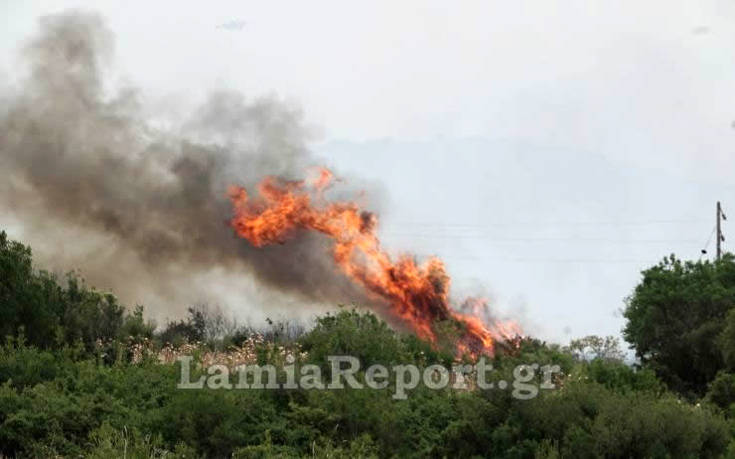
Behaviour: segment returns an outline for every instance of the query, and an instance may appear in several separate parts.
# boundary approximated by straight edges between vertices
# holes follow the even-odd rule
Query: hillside
[[[360,385],[371,378],[366,369],[374,365],[426,368],[478,363],[475,358],[454,356],[452,328],[434,346],[411,335],[398,333],[372,314],[343,308],[322,316],[306,330],[278,322],[261,331],[233,325],[206,308],[191,308],[187,318],[158,326],[146,321],[143,306],[126,310],[112,294],[98,292],[73,274],[60,278],[34,268],[29,248],[2,235],[0,241],[0,327],[6,338],[0,352],[0,452],[12,457],[465,457],[717,457],[733,450],[729,404],[733,400],[732,377],[722,372],[714,384],[693,388],[701,391],[673,393],[670,379],[658,379],[665,362],[636,369],[623,364],[615,342],[587,338],[565,348],[526,337],[517,339],[486,358],[494,388],[482,389],[474,382],[477,374],[466,375],[468,384],[458,388],[454,373],[449,384],[437,390],[424,382],[399,394],[395,389],[410,380],[410,371],[388,373],[384,389],[328,388],[334,371],[328,356],[354,356],[361,369],[353,374]],[[276,388],[238,388],[235,366],[241,364],[272,365],[277,369]],[[310,387],[288,388],[288,370],[322,375]],[[519,365],[559,366],[549,381],[541,370],[524,374]],[[203,374],[207,378],[201,389],[181,389],[182,383],[197,382]],[[232,369],[231,388],[221,376]],[[733,261],[728,256],[721,264],[732,269]],[[637,307],[642,308],[644,298],[639,291]]]

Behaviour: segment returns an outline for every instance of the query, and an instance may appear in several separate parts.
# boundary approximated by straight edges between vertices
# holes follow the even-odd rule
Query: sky
[[[0,7],[0,85],[14,85],[19,48],[37,29],[38,16],[74,8],[99,11],[116,37],[113,81],[139,86],[146,103],[175,117],[210,91],[229,87],[252,97],[275,95],[300,106],[314,134],[309,148],[339,176],[366,184],[375,194],[384,246],[392,251],[441,256],[451,273],[454,296],[485,295],[503,315],[519,319],[529,333],[559,343],[590,334],[619,335],[625,321],[620,312],[644,270],[669,254],[697,260],[709,237],[708,256],[714,254],[713,230],[716,200],[735,215],[735,128],[735,3],[728,1],[545,1],[387,2],[203,2],[7,1]],[[724,224],[725,250],[735,239],[735,219]],[[9,233],[22,235],[22,223],[10,221]]]

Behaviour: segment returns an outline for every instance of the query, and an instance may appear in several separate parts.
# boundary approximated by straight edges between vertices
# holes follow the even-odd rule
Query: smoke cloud
[[[272,97],[251,99],[232,91],[216,92],[178,124],[162,129],[145,115],[140,91],[132,87],[110,88],[108,80],[113,56],[113,37],[99,16],[87,13],[69,12],[40,18],[40,34],[21,50],[28,74],[21,85],[7,96],[8,104],[0,117],[0,212],[19,222],[24,240],[39,250],[40,259],[59,269],[80,268],[92,284],[111,289],[128,302],[146,302],[158,317],[179,313],[196,300],[226,301],[227,279],[247,285],[259,301],[279,301],[258,286],[303,301],[315,303],[365,302],[364,293],[337,273],[324,240],[316,235],[300,237],[285,245],[256,249],[234,235],[227,223],[233,211],[225,193],[230,184],[250,185],[263,176],[271,174],[299,178],[316,160],[306,146],[311,136],[299,109]],[[269,304],[257,306],[267,311]]]

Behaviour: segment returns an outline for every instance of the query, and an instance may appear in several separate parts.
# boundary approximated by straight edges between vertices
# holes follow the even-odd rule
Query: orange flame
[[[453,320],[461,325],[462,333],[456,346],[459,354],[493,353],[496,341],[508,339],[511,333],[517,330],[516,326],[483,322],[478,311],[458,312],[450,308],[448,294],[450,279],[441,260],[433,256],[419,265],[411,255],[401,255],[394,261],[381,247],[376,234],[377,216],[362,209],[354,202],[322,202],[314,205],[313,200],[323,201],[321,193],[332,182],[334,175],[322,167],[313,181],[287,181],[271,176],[265,178],[256,186],[260,196],[253,200],[244,188],[233,186],[228,193],[234,207],[234,215],[230,223],[238,235],[257,247],[278,243],[283,244],[300,230],[313,230],[329,236],[333,241],[333,257],[342,272],[366,289],[369,294],[386,302],[391,306],[391,312],[404,321],[422,338],[436,343],[435,322]]]

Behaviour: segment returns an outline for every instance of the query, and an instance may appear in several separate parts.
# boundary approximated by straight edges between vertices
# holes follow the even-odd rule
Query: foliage
[[[638,334],[650,329],[665,338],[678,324],[650,324],[648,315],[683,316],[668,309],[691,301],[726,308],[728,285],[724,266],[665,268],[683,270],[678,275],[656,271],[630,302],[630,333],[645,356],[644,368],[633,368],[619,361],[617,342],[589,336],[566,348],[525,337],[491,358],[493,382],[512,380],[515,367],[528,363],[559,365],[560,372],[553,381],[556,386],[527,401],[514,398],[508,390],[470,388],[430,390],[422,385],[410,391],[406,400],[394,400],[391,390],[262,390],[176,389],[181,365],[158,362],[179,344],[195,355],[195,365],[218,356],[255,358],[261,363],[284,365],[286,355],[295,355],[298,365],[315,364],[328,371],[327,355],[355,355],[362,363],[356,379],[362,381],[370,364],[450,365],[456,361],[443,345],[436,348],[412,335],[398,333],[372,314],[346,309],[319,317],[309,331],[284,323],[271,323],[269,329],[258,331],[226,321],[220,310],[193,306],[187,318],[156,330],[155,324],[146,321],[142,305],[126,312],[113,296],[90,288],[74,274],[60,279],[32,268],[31,250],[0,235],[0,327],[7,338],[0,348],[0,455],[11,457],[82,457],[187,458],[210,457],[263,458],[323,457],[338,458],[417,457],[717,457],[731,450],[730,408],[735,400],[735,380],[729,371],[731,357],[723,350],[717,373],[701,403],[687,403],[668,391],[656,374],[677,376],[665,382],[685,381],[657,341]],[[708,282],[720,283],[709,291],[720,299],[704,299],[693,290],[704,287],[705,280],[688,280],[690,289],[676,287],[676,282],[700,269],[708,272]],[[707,341],[729,348],[735,321],[730,316]],[[694,363],[706,381],[711,363]],[[200,376],[202,368],[194,366],[192,378]],[[708,352],[692,358],[712,358]]]
[[[724,366],[722,342],[726,344],[724,354],[731,362],[735,344],[734,335],[735,325],[726,326],[726,318],[735,304],[735,258],[728,253],[721,260],[714,262],[684,262],[672,256],[663,260],[660,264],[644,271],[642,281],[628,300],[624,315],[627,321],[624,331],[625,338],[633,347],[642,364],[652,369],[671,388],[690,397],[701,396],[706,390],[708,384]]]
[[[612,336],[602,337],[590,335],[579,339],[575,339],[570,342],[569,349],[572,354],[579,359],[584,360],[601,359],[611,361],[622,361],[624,356],[623,352],[620,348],[619,340]]]
[[[4,336],[23,334],[30,344],[45,348],[80,342],[88,352],[93,352],[98,341],[106,342],[118,338],[123,324],[124,309],[112,294],[99,292],[86,286],[83,281],[72,272],[67,275],[64,282],[60,282],[56,276],[44,271],[33,271],[30,248],[8,240],[5,232],[0,232],[0,333]]]

